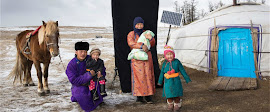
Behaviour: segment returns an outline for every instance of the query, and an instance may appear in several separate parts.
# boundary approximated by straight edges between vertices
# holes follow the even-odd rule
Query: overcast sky
[[[107,26],[112,26],[111,5],[111,0],[1,0],[1,10],[0,8],[1,13],[0,24],[1,27],[14,26],[38,26],[43,23],[40,21],[54,20],[54,21],[58,20],[61,26],[100,26],[98,27]],[[174,1],[178,1],[179,5],[183,5],[183,0],[159,0],[159,16],[161,16],[163,10],[174,11],[173,6],[174,8]],[[220,0],[196,0],[197,2],[198,10],[205,9],[203,10],[208,11],[208,2],[216,3]],[[223,0],[221,1],[227,5],[232,4],[232,0]],[[266,0],[267,4],[269,4],[269,0]],[[259,2],[260,0],[256,0]]]

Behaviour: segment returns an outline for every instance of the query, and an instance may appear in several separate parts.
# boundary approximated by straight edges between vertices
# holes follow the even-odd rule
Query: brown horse
[[[11,73],[9,74],[9,78],[14,78],[13,84],[19,81],[21,84],[22,80],[22,76],[23,78],[23,85],[26,86],[34,86],[34,84],[31,77],[31,72],[32,64],[34,63],[37,72],[38,82],[38,94],[41,95],[45,95],[45,93],[50,93],[50,89],[48,87],[48,70],[51,58],[52,57],[58,56],[59,52],[59,48],[58,44],[59,34],[58,21],[54,22],[49,20],[46,24],[43,20],[43,24],[38,31],[37,34],[33,35],[30,37],[30,41],[28,45],[29,49],[25,49],[26,47],[27,40],[26,36],[27,36],[29,32],[33,32],[33,30],[26,30],[18,34],[16,38],[16,45],[17,49],[16,64],[13,69]],[[43,63],[44,67],[44,70],[42,74],[42,72],[40,63]],[[44,79],[42,84],[42,76],[43,74]],[[24,51],[28,51],[28,53],[26,52]]]

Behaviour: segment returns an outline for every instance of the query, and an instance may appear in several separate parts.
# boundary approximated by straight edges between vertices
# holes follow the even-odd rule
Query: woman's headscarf
[[[135,26],[137,23],[143,23],[144,25],[144,20],[140,17],[136,17],[134,20],[133,24],[134,32],[138,34],[140,36],[143,32],[143,28],[141,29],[136,29]]]

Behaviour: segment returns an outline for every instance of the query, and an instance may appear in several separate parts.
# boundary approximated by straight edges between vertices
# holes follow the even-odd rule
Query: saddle
[[[31,54],[30,47],[30,41],[31,37],[35,35],[41,27],[40,25],[35,31],[29,32],[26,36],[26,41],[23,52],[26,54]]]

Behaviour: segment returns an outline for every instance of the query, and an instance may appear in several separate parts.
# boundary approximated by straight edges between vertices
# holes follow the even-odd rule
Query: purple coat
[[[86,86],[82,85],[90,82],[90,80],[94,77],[92,77],[90,72],[86,72],[86,61],[89,57],[89,55],[87,55],[86,59],[82,61],[80,61],[75,57],[70,61],[67,67],[66,73],[68,78],[72,85],[71,90],[72,94],[71,99],[72,102],[78,102],[81,108],[87,112],[90,111],[94,110],[99,104],[103,102],[103,98],[100,94],[99,86],[98,84],[97,90],[99,97],[99,99],[95,101],[94,102],[92,98],[93,98],[88,86]],[[104,77],[106,74],[105,69],[104,67],[102,74]]]

